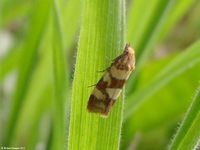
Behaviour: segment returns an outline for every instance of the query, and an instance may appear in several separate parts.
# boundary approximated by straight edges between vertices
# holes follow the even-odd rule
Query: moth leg
[[[98,84],[94,84],[94,85],[87,86],[88,88],[93,87],[94,87]]]
[[[108,69],[103,69],[105,70],[98,70],[97,73],[102,73],[106,71]]]
[[[107,69],[97,71],[97,73],[100,73],[108,71],[110,68],[110,67],[105,68]]]

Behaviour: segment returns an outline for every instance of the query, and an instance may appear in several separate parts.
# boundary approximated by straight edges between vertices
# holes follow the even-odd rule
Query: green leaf
[[[37,66],[34,68],[26,95],[25,94],[24,102],[19,113],[19,118],[17,122],[16,121],[16,125],[14,133],[15,135],[12,137],[13,141],[12,140],[13,145],[20,145],[23,139],[24,145],[28,149],[34,149],[35,147],[34,143],[32,138],[27,138],[30,137],[35,137],[36,141],[40,141],[36,138],[39,136],[39,131],[37,130],[40,126],[40,122],[43,118],[45,111],[50,110],[51,106],[50,108],[53,96],[53,82],[52,84],[53,76],[53,69],[52,64],[53,60],[53,56],[51,48],[52,48],[52,44],[49,44],[52,39],[52,25],[49,20],[46,32],[45,31],[44,36],[41,41],[41,45],[39,49],[40,50],[41,50],[40,56],[40,60],[38,62]]]
[[[1,70],[0,73],[0,81],[4,81],[3,80],[9,72],[10,73],[13,69],[17,69],[18,67],[21,54],[21,49],[19,48],[15,49],[14,49],[10,52],[2,59],[0,61],[0,66]]]
[[[11,109],[9,115],[7,128],[6,133],[5,141],[5,145],[9,145],[10,140],[13,135],[13,131],[18,118],[18,115],[23,102],[27,87],[29,84],[29,79],[30,79],[33,66],[33,64],[37,51],[38,45],[39,47],[40,40],[42,36],[42,32],[44,29],[46,22],[46,20],[48,17],[50,6],[49,0],[46,0],[43,4],[38,1],[36,2],[34,11],[34,15],[32,19],[31,24],[32,25],[30,31],[27,36],[24,47],[23,48],[23,53],[21,54],[19,70],[19,76],[17,82],[15,93],[13,97]]]
[[[147,84],[144,88],[137,91],[128,97],[127,99],[125,115],[125,119],[127,119],[135,110],[139,108],[139,104],[140,106],[146,99],[150,97],[155,93],[162,87],[164,86],[171,80],[178,75],[186,70],[192,65],[197,64],[200,60],[200,52],[199,50],[200,46],[200,42],[197,42],[194,44],[184,52],[181,54],[176,58],[161,71],[157,76],[152,79],[150,83]]]
[[[65,113],[67,92],[67,81],[66,64],[64,48],[64,42],[62,32],[63,34],[63,29],[60,10],[59,7],[57,0],[54,0],[53,14],[54,16],[53,23],[54,21],[53,36],[53,42],[52,40],[53,46],[53,54],[54,74],[54,91],[53,110],[54,110],[53,119],[54,124],[52,125],[54,126],[53,139],[52,149],[64,149],[65,137],[65,127],[66,123],[64,117],[65,117]]]
[[[30,81],[29,86],[26,93],[24,102],[19,113],[19,118],[16,124],[14,134],[12,138],[12,143],[15,145],[20,145],[23,140],[23,145],[28,149],[35,149],[37,142],[45,144],[45,139],[40,140],[41,129],[40,128],[42,119],[44,121],[44,113],[46,118],[51,118],[47,115],[53,116],[49,111],[52,111],[50,105],[53,104],[53,107],[57,107],[52,101],[53,94],[53,90],[52,79],[53,81],[52,72],[52,60],[53,56],[52,51],[52,44],[57,44],[60,42],[58,38],[52,41],[52,20],[47,22],[46,29],[41,40],[41,44],[38,51],[40,52],[37,64],[33,70]],[[3,75],[7,74],[14,66],[19,58],[12,56],[15,54],[19,54],[15,56],[20,56],[19,51],[12,51],[14,53],[5,58],[5,65],[2,65],[7,69]],[[65,107],[65,111],[64,126],[65,128],[63,132],[66,136],[66,129],[69,124],[68,114],[66,115],[67,111],[69,112],[68,106],[70,101],[69,94],[68,98],[63,105]],[[69,0],[65,5],[62,5],[62,7],[68,6],[69,2],[73,8],[78,8],[80,4],[77,4],[77,1],[73,0]],[[69,55],[69,48],[72,43],[67,42],[64,40],[65,49],[66,57]],[[78,26],[78,21],[75,20],[76,19],[79,20],[78,13],[74,19],[75,22],[72,24],[67,25],[70,29],[67,29],[67,31],[70,30],[72,26],[76,26],[74,28]],[[69,36],[68,32],[61,32],[65,34],[65,38],[66,36],[69,41],[73,41],[74,35],[75,37],[75,32]],[[68,81],[70,77],[70,69],[68,64],[65,68],[67,71],[66,77]],[[70,93],[69,83],[66,83],[67,90],[64,92],[68,94]],[[55,120],[48,125],[52,126],[52,124],[57,123]],[[9,68],[5,67],[10,65],[9,60],[13,65]],[[69,17],[64,19],[70,20],[71,16],[65,15]],[[55,47],[59,48],[59,45],[55,46]],[[53,145],[51,141],[50,147]],[[51,137],[55,138],[54,137],[53,133]],[[60,12],[60,7],[59,10]],[[56,100],[58,99],[53,99]]]
[[[78,30],[80,19],[80,1],[78,0],[68,0],[67,3],[64,1],[62,1],[59,8],[62,13],[62,15],[60,16],[63,23],[67,27],[63,29],[64,34],[63,34],[65,41],[64,39],[64,44],[65,50],[69,51],[70,50],[70,46],[73,44],[76,33]],[[3,80],[8,73],[14,69],[16,69],[18,65],[20,58],[21,54],[20,49],[21,51],[21,45],[19,45],[19,42],[24,44],[24,39],[21,40],[16,42],[18,45],[15,45],[12,51],[6,55],[6,57],[1,60],[0,61],[0,68],[2,68],[0,72],[0,80]],[[19,15],[16,11],[14,14],[13,10],[24,9],[31,8],[27,7],[27,2],[24,5],[24,2],[22,6],[20,2],[20,8],[16,8],[16,6],[15,4],[15,8],[10,8],[6,11],[10,11],[10,9],[12,10],[12,14],[19,16]],[[3,23],[6,24],[12,19],[13,19],[14,16],[10,17],[8,15],[8,17],[1,18],[4,19]],[[69,53],[68,55],[69,52],[66,53],[67,57],[68,57]],[[76,10],[76,13],[74,13],[74,10]],[[30,5],[29,3],[28,7]],[[5,14],[9,15],[6,13],[5,13]],[[73,16],[73,17],[70,16],[74,15]]]
[[[30,86],[29,90],[25,99],[26,100],[23,106],[17,123],[16,122],[15,130],[15,134],[12,139],[13,139],[12,144],[16,145],[20,145],[20,143],[24,142],[23,147],[24,145],[27,149],[34,150],[37,143],[38,142],[45,144],[45,139],[41,140],[39,139],[41,130],[39,130],[39,126],[41,129],[41,123],[43,119],[50,118],[50,114],[48,113],[51,107],[51,103],[50,102],[52,101],[53,93],[52,83],[48,83],[50,77],[52,79],[52,75],[46,79],[46,71],[53,70],[51,69],[47,69],[45,65],[47,61],[52,64],[52,61],[49,62],[49,58],[48,60],[46,59],[39,67],[35,73],[33,74],[33,78],[30,84]],[[38,78],[42,79],[41,80],[41,84],[37,82]],[[47,125],[52,127],[52,124]],[[47,134],[48,135],[43,135],[43,137],[49,135]],[[45,130],[47,129],[45,125]],[[33,108],[37,108],[38,109],[33,109]]]
[[[186,0],[179,2],[173,0],[169,0],[167,6],[165,3],[165,8],[159,18],[159,19],[154,21],[154,22],[157,21],[153,31],[150,25],[148,27],[149,32],[150,30],[149,37],[148,39],[145,35],[144,41],[143,39],[142,41],[141,48],[138,49],[142,51],[141,56],[140,58],[139,56],[138,69],[143,66],[149,57],[154,51],[153,52],[154,45],[158,42],[160,42],[161,36],[162,34],[162,38],[166,35],[174,24],[175,24],[191,5],[193,1],[191,0]],[[162,4],[165,2],[161,2]]]
[[[169,136],[171,136],[172,124],[173,128],[177,120],[179,120],[182,115],[186,110],[189,105],[190,101],[188,101],[192,93],[196,87],[199,80],[198,71],[200,68],[200,63],[195,65],[186,71],[182,74],[178,76],[173,79],[165,86],[161,88],[151,97],[140,106],[125,122],[122,131],[123,131],[122,140],[123,138],[122,145],[122,149],[125,149],[130,143],[133,139],[133,137],[137,135],[138,132],[145,136],[149,134],[153,130],[157,131],[159,129],[164,127],[167,133],[165,139],[167,140],[163,146],[165,146],[168,144]],[[174,57],[179,54],[174,55],[166,57],[167,58],[154,61],[146,65],[142,70],[140,76],[140,83],[138,88],[144,88],[152,78],[157,75],[161,68],[165,67]],[[151,139],[157,136],[164,136],[162,135],[152,135],[148,137],[149,138],[144,140],[149,141],[156,142]],[[145,139],[141,138],[141,142]]]
[[[165,12],[170,2],[171,1],[166,1],[152,0],[148,3],[145,2],[147,1],[141,0],[135,0],[137,1],[133,1],[131,6],[130,10],[132,10],[129,15],[127,26],[128,26],[128,40],[132,41],[136,50],[137,59],[138,58],[139,58],[143,51],[144,47],[145,46],[146,46],[152,35],[157,25],[162,18],[163,13]],[[143,10],[145,9],[146,11],[144,12]]]
[[[170,30],[184,14],[190,7],[193,2],[192,0],[174,1],[175,0],[163,1],[155,0],[151,0],[151,2],[147,3],[144,1],[139,2],[137,0],[133,2],[132,7],[132,13],[131,11],[129,15],[128,30],[128,40],[132,42],[135,46],[134,45],[136,52],[137,59],[135,76],[127,83],[127,89],[128,93],[132,92],[134,89],[132,85],[135,85],[135,83],[137,79],[138,74],[141,70],[142,68],[154,51],[157,43],[161,41],[167,34]],[[144,8],[145,10],[147,9],[146,13],[143,16],[143,12]],[[131,29],[134,27],[136,29]],[[136,14],[133,12],[136,11]]]
[[[169,146],[169,150],[193,150],[197,146],[200,139],[200,127],[199,123],[200,119],[200,86],[199,86],[196,92],[190,107],[189,108],[175,136],[172,141],[171,145]]]
[[[81,150],[104,149],[115,150],[119,148],[120,135],[122,122],[122,113],[123,101],[121,96],[118,100],[112,109],[107,119],[101,118],[99,114],[93,114],[88,112],[86,108],[89,97],[93,89],[87,87],[94,84],[101,78],[102,74],[98,74],[96,71],[103,70],[111,64],[105,61],[108,56],[110,60],[115,58],[117,56],[123,51],[124,43],[124,15],[125,10],[124,7],[125,5],[123,0],[116,1],[114,0],[86,0],[83,4],[83,19],[77,56],[75,73],[74,78],[73,84],[72,101],[72,106],[70,122],[69,138],[68,149],[74,150],[83,149]]]
[[[29,15],[31,7],[33,3],[33,1],[19,0],[18,1],[12,0],[1,0],[0,4],[1,10],[0,16],[0,20],[4,20],[2,21],[0,21],[0,28],[3,27],[5,28],[10,26],[13,22],[18,21],[21,19],[24,19],[25,16]]]
[[[79,0],[68,0],[67,2],[63,0],[63,3],[59,4],[61,5],[60,8],[63,15],[61,16],[61,20],[63,20],[63,24],[65,25],[63,30],[64,32],[64,36],[63,34],[65,41],[65,46],[68,50],[69,49],[71,45],[72,47],[73,42],[77,43],[78,37],[77,39],[75,35],[79,32],[78,31],[81,18],[81,4]]]

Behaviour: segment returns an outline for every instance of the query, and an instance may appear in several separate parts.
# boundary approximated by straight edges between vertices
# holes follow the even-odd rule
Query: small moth
[[[91,95],[90,95],[88,103],[87,108],[89,112],[98,113],[100,113],[102,117],[107,117],[110,110],[113,105],[119,96],[125,83],[125,82],[129,77],[131,73],[135,68],[135,54],[134,49],[130,47],[130,44],[126,44],[124,51],[121,55],[114,59],[110,67],[107,68],[104,75],[103,76],[96,85]]]

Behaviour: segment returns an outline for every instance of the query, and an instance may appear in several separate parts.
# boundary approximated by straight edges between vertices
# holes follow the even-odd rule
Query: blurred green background
[[[51,5],[51,1],[47,0],[42,1],[36,0],[1,0],[0,3],[0,146],[15,146],[38,150],[49,149],[59,149],[53,141],[62,141],[63,139],[53,131],[55,126],[65,130],[60,130],[65,134],[64,142],[67,146],[68,129],[70,117],[70,104],[73,80],[80,29],[82,28],[81,23],[85,16],[81,13],[85,4],[91,1],[67,0],[59,0]],[[125,91],[125,104],[123,122],[121,132],[120,149],[139,150],[159,150],[166,149],[177,129],[178,125],[191,102],[200,78],[200,45],[197,41],[200,37],[200,1],[184,0],[171,0],[167,1],[151,0],[147,1],[143,0],[128,0],[126,3],[126,42],[130,42],[136,51],[137,66],[138,70],[135,76],[133,74],[128,82]],[[184,55],[187,48],[195,44],[197,43],[197,48],[196,53],[192,51]],[[55,95],[63,95],[59,88],[54,88],[64,86],[64,97],[60,96],[61,102],[55,101]],[[52,50],[52,46],[56,49],[63,49],[60,54]],[[177,56],[181,58],[183,53],[184,61],[176,61]],[[59,113],[64,115],[64,120],[59,120]],[[62,31],[59,30],[61,25]],[[59,112],[55,110],[63,110]],[[64,79],[63,84],[61,79]]]

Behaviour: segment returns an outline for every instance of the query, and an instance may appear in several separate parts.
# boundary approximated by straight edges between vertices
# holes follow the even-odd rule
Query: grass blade
[[[150,5],[145,1],[143,0],[142,1],[136,0],[137,1],[133,1],[132,8],[130,8],[132,11],[130,15],[129,13],[128,31],[131,30],[128,33],[128,40],[132,41],[135,45],[136,53],[138,59],[139,59],[142,53],[144,48],[147,44],[153,34],[154,30],[156,29],[157,25],[163,17],[163,15],[167,8],[169,7],[170,1],[163,1],[155,0],[151,0]],[[138,20],[141,20],[140,25],[138,31],[136,26],[135,28],[137,29],[131,29],[133,28],[132,25],[134,24],[138,24]],[[134,16],[134,11],[136,6],[136,11],[140,11],[135,15],[137,16]],[[142,11],[145,7],[147,10],[143,16],[143,11]],[[131,33],[132,30],[133,33]]]
[[[122,144],[122,148],[128,147],[128,146],[133,139],[133,135],[136,135],[139,131],[142,134],[147,134],[152,131],[159,130],[159,128],[169,128],[171,123],[174,128],[176,120],[180,120],[181,115],[185,112],[191,101],[188,101],[198,82],[199,81],[198,70],[200,70],[200,63],[196,64],[189,69],[183,73],[173,79],[165,86],[159,89],[160,90],[147,99],[149,100],[142,103],[138,110],[137,108],[127,121],[124,123],[122,131],[123,131],[122,140],[123,138]],[[151,80],[153,76],[156,76],[158,72],[176,56],[177,55],[168,56],[168,58],[163,60],[157,60],[146,65],[142,70],[140,77],[140,85],[137,87],[141,88],[147,85],[147,81]],[[166,131],[168,136],[165,137],[168,139],[171,130],[171,128]],[[167,139],[163,146],[164,148],[168,144]],[[149,140],[152,138],[150,135]]]
[[[16,49],[8,53],[4,58],[0,60],[0,69],[1,67],[0,76],[0,82],[1,80],[3,81],[6,76],[14,69],[18,68],[20,56],[21,53],[19,48],[17,49]]]
[[[186,0],[181,2],[181,3],[186,5],[180,5],[182,6],[183,6],[182,9],[178,9],[174,11],[175,13],[171,15],[170,11],[171,12],[175,8],[180,8],[175,6],[177,6],[181,4],[180,3],[176,3],[172,0],[170,0],[166,6],[166,7],[159,19],[153,32],[150,32],[149,39],[145,39],[147,38],[145,37],[141,45],[142,48],[138,47],[141,52],[141,57],[139,58],[138,67],[139,69],[144,65],[146,61],[152,53],[153,51],[154,44],[159,41],[160,41],[160,35],[162,32],[162,37],[164,37],[164,33],[166,34],[169,30],[173,24],[175,24],[185,12],[189,7],[190,5],[191,7],[192,1],[190,0]],[[176,12],[179,15],[175,15]],[[183,7],[185,6],[187,6],[187,7]],[[148,29],[151,30],[153,29]],[[164,30],[165,32],[162,31]],[[173,19],[173,23],[172,21]]]
[[[143,52],[147,53],[146,50],[149,53],[152,53],[152,48],[155,43],[160,41],[160,37],[164,38],[173,26],[183,15],[190,7],[193,2],[192,0],[184,0],[180,2],[178,1],[172,1],[174,0],[167,1],[151,0],[150,4],[145,1],[141,1],[135,0],[137,1],[134,1],[130,9],[132,10],[129,15],[128,28],[128,40],[132,41],[135,45],[135,46],[137,53],[137,58],[140,59],[141,55],[144,55]],[[147,11],[144,15],[142,12],[146,7]],[[137,27],[139,19],[140,21],[140,25],[141,26]],[[142,59],[141,62],[145,62]],[[136,10],[136,15],[135,13]]]
[[[133,94],[129,96],[126,104],[125,118],[126,119],[138,108],[141,103],[156,92],[162,87],[165,85],[172,79],[190,67],[190,66],[195,64],[199,62],[200,60],[200,52],[199,50],[200,46],[200,42],[196,42],[196,43],[183,53],[176,58],[161,71],[146,87],[137,91]]]
[[[53,107],[54,113],[53,118],[54,122],[53,127],[54,125],[53,140],[53,149],[64,149],[65,134],[65,121],[64,116],[65,118],[65,111],[67,86],[67,82],[66,63],[64,49],[64,44],[62,32],[62,25],[60,17],[61,17],[59,6],[57,0],[54,0],[54,4],[53,11],[54,16],[53,23],[54,21],[53,36],[53,53],[54,73],[54,94],[55,96],[53,102]]]
[[[61,42],[56,40],[52,41],[52,19],[50,23],[49,19],[44,33],[43,31],[44,36],[41,41],[41,44],[39,48],[40,56],[39,60],[33,71],[27,92],[24,102],[20,111],[19,118],[17,122],[14,131],[15,135],[12,137],[12,141],[13,145],[19,145],[23,142],[25,147],[29,149],[35,149],[37,142],[41,142],[39,137],[40,132],[38,129],[40,125],[40,121],[44,119],[44,115],[45,111],[51,108],[49,102],[52,101],[53,93],[52,78],[53,80],[52,73],[52,52],[51,50],[53,45],[48,43]],[[66,57],[69,55],[69,46],[73,44],[68,41],[74,42],[72,41],[75,36],[75,30],[77,30],[78,23],[79,22],[75,20],[79,20],[78,13],[76,17],[77,18],[73,17],[74,23],[68,25],[69,28],[66,29],[64,41]],[[3,64],[6,69],[2,77],[6,74],[12,69],[16,66],[16,63],[19,58],[21,54],[17,48],[18,51],[13,51],[12,55],[8,55],[7,60],[6,58]],[[66,5],[60,5],[63,7],[68,7],[69,2],[74,9],[77,5],[77,9],[80,4],[77,4],[77,1],[73,0],[69,0]],[[69,123],[69,118],[66,117],[66,111],[65,114],[65,118],[64,123],[66,124],[63,132],[66,136],[66,127]],[[68,72],[66,75],[67,81],[68,82],[70,69],[67,64],[66,68]],[[69,103],[69,99],[65,102],[64,107],[68,107]],[[64,19],[70,20],[71,16],[65,15]],[[65,83],[68,88],[65,92],[69,93],[69,84]],[[13,57],[14,54],[18,54],[17,57]],[[48,96],[42,96],[46,94],[48,90]],[[50,146],[54,145],[52,141]],[[8,65],[11,65],[11,67],[7,68]],[[59,45],[55,46],[55,47],[59,48]],[[55,103],[53,103],[53,107],[55,107]],[[45,144],[45,140],[41,141]],[[72,34],[67,34],[70,32]],[[70,27],[73,26],[73,29]],[[63,13],[60,15],[64,15]],[[59,10],[60,12],[60,7]],[[53,114],[48,114],[51,115]],[[53,138],[53,133],[52,136]]]
[[[0,21],[0,29],[1,27],[5,28],[8,27],[10,23],[14,20],[18,20],[17,19],[25,17],[28,13],[29,14],[31,7],[33,3],[33,1],[29,1],[21,0],[17,1],[13,0],[1,0],[0,7],[2,7],[1,10],[1,14],[0,12],[1,19],[4,21]]]
[[[50,6],[49,0],[46,0],[43,4],[38,1],[36,2],[34,11],[34,15],[32,19],[31,29],[27,37],[21,58],[19,69],[19,75],[16,87],[16,89],[12,102],[11,110],[9,116],[8,124],[6,132],[5,143],[4,145],[9,145],[10,140],[13,135],[13,131],[15,126],[16,120],[17,122],[19,112],[23,102],[27,87],[29,84],[28,80],[29,80],[31,73],[35,56],[36,56],[37,49],[42,35],[42,32],[44,28],[48,14],[49,14]]]
[[[200,86],[199,86],[195,95],[193,99],[193,101],[186,114],[171,144],[169,148],[169,150],[193,150],[198,143],[200,138],[200,127],[199,123],[200,119]]]
[[[53,79],[52,74],[48,75],[48,78],[47,76],[47,72],[52,72],[52,66],[46,64],[52,64],[52,54],[48,53],[43,60],[37,68],[33,75],[27,95],[26,95],[24,104],[19,115],[19,118],[16,124],[15,130],[15,134],[13,137],[14,140],[11,142],[15,145],[19,145],[21,144],[23,140],[24,145],[27,149],[34,150],[36,145],[35,145],[38,141],[42,143],[44,141],[39,141],[39,131],[37,130],[39,127],[42,119],[44,119],[44,115],[48,109],[49,111],[51,107],[51,105],[50,101],[54,101],[52,99],[54,95],[53,94],[53,86],[51,82],[49,82]],[[29,144],[33,141],[32,137],[34,137],[35,143]],[[40,79],[40,82],[38,82],[38,79]]]
[[[75,150],[81,149],[83,150],[104,149],[115,150],[119,148],[120,133],[121,129],[122,119],[122,108],[123,102],[121,98],[117,101],[108,118],[106,119],[102,118],[96,114],[91,114],[87,112],[86,108],[88,99],[91,92],[93,88],[88,88],[89,85],[92,85],[97,82],[102,75],[97,73],[98,70],[102,70],[108,67],[109,63],[106,62],[106,57],[112,59],[122,52],[124,45],[124,7],[125,5],[123,0],[116,1],[114,0],[102,0],[104,1],[96,0],[85,0],[83,6],[83,20],[78,51],[77,55],[76,66],[75,74],[73,83],[72,102],[72,108],[71,112],[69,136],[68,149]]]
[[[64,0],[63,2],[64,4],[61,4],[60,8],[62,9],[62,15],[63,13],[61,20],[63,20],[64,25],[68,27],[64,27],[64,30],[63,28],[65,35],[64,33],[65,44],[67,49],[69,49],[70,46],[72,46],[73,42],[77,43],[78,38],[75,37],[75,36],[77,33],[79,28],[81,15],[80,13],[81,9],[81,4],[79,0],[68,0],[65,5],[65,2]],[[76,10],[75,12],[73,11]]]
[[[143,17],[143,13],[138,13],[138,16],[132,18],[130,17],[129,16],[130,20],[128,23],[128,31],[130,30],[129,34],[128,35],[128,40],[133,42],[137,51],[136,53],[137,57],[137,69],[135,73],[135,77],[130,80],[127,86],[128,92],[129,93],[135,88],[131,85],[135,85],[138,73],[139,73],[145,63],[146,63],[150,56],[154,51],[155,44],[161,41],[167,34],[170,30],[190,7],[193,3],[193,1],[189,0],[185,0],[180,2],[171,0],[167,1],[162,1],[152,0],[152,3],[151,3],[149,8],[146,8],[152,13],[148,13]],[[138,20],[134,19],[135,18],[142,18],[143,21],[140,24],[140,26],[138,30],[136,30],[137,28],[132,32],[131,33],[133,24],[138,24]],[[143,4],[138,4],[138,8],[135,10],[140,9],[139,11],[143,10],[145,9],[141,8],[145,6],[148,7],[148,3],[147,5],[144,1]],[[142,3],[137,1],[134,3]],[[136,35],[133,39],[132,35],[133,36]],[[134,5],[131,7],[135,7]],[[130,13],[134,13],[134,10],[133,12]],[[139,35],[139,37],[136,36]]]

